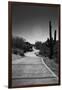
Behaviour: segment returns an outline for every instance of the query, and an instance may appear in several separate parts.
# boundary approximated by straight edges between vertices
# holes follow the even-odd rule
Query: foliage
[[[50,59],[50,42],[49,38],[43,43],[41,43],[37,41],[35,44],[35,48],[39,50],[39,52],[38,56],[40,56],[49,57]],[[52,45],[53,45],[55,46],[51,49],[53,49],[53,53],[52,58],[54,58],[55,62],[58,63],[58,59],[56,59],[60,56],[58,54],[59,50],[59,47],[58,49],[59,45],[59,41],[57,40],[54,45],[54,40],[52,38]]]
[[[41,41],[37,41],[36,43],[35,41],[35,48],[37,49],[41,49],[42,44]]]
[[[18,37],[13,37],[13,46],[12,44],[13,48],[13,52],[14,54],[18,54],[18,53],[23,56],[24,56],[24,53],[30,51],[32,51],[32,45],[28,42],[26,42],[26,40],[22,38]]]

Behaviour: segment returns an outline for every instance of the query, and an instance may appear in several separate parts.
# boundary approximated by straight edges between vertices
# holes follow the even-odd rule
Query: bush
[[[12,52],[17,55],[18,53],[16,49],[12,49]]]
[[[18,37],[13,37],[13,48],[23,49],[24,48],[25,40],[25,39]]]
[[[12,49],[12,52],[17,55],[17,54],[23,56],[24,56],[24,51],[22,50],[16,49]]]
[[[38,42],[35,42],[35,48],[37,49],[41,49],[42,43],[40,41],[36,41]]]
[[[24,56],[24,52],[25,53],[29,51],[32,51],[33,49],[32,50],[32,45],[28,42],[26,42],[26,40],[22,38],[18,37],[13,37],[13,49],[14,49],[13,53],[18,54],[16,53],[20,53],[20,55]],[[23,52],[23,53],[22,54],[22,52]]]

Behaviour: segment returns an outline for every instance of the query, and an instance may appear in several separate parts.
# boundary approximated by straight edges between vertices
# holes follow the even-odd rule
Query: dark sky
[[[45,6],[40,7],[36,6],[38,7],[34,6],[22,6],[19,4],[14,5],[16,4],[13,5],[12,14],[12,32],[13,36],[17,36],[25,38],[26,40],[32,43],[35,43],[35,41],[42,41],[42,42],[46,41],[49,36],[49,22],[51,19],[52,25],[52,35],[53,35],[55,28],[57,31],[57,40],[58,38],[58,22],[59,16],[58,18],[59,13],[59,9],[56,7],[51,6],[53,7],[43,7]]]

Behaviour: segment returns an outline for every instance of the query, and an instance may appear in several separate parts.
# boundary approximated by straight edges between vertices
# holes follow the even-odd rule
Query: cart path
[[[13,87],[23,85],[28,85],[43,84],[51,84],[56,83],[54,84],[58,83],[58,77],[53,73],[55,72],[52,72],[50,68],[44,63],[46,62],[44,62],[42,57],[36,57],[38,56],[34,57],[26,56],[26,57],[18,59],[17,61],[17,59],[12,61],[12,83]]]

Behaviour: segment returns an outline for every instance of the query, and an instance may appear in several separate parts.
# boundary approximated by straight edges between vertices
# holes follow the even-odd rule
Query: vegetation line
[[[58,79],[57,75],[46,65],[42,57],[41,58],[41,59],[46,68],[52,73],[52,75]]]

